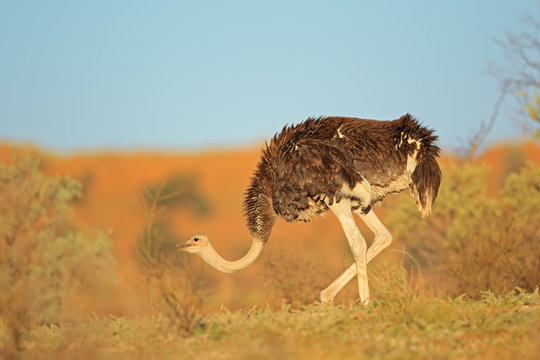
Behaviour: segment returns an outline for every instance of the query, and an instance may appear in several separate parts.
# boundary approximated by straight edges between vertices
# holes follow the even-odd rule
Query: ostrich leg
[[[367,257],[366,262],[368,263],[385,248],[389,246],[392,241],[392,236],[391,234],[378,218],[373,211],[365,214],[360,210],[356,210],[355,212],[366,224],[375,236],[372,244],[367,251]],[[326,303],[332,303],[337,294],[356,274],[356,263],[354,263],[341,275],[325,289],[321,293],[321,302]]]
[[[344,198],[343,200],[330,206],[331,209],[338,219],[344,231],[352,253],[355,260],[355,268],[353,271],[357,274],[360,300],[364,304],[368,304],[369,300],[369,290],[366,264],[367,266],[367,245],[355,222],[351,209],[350,200]]]
[[[371,211],[365,214],[360,210],[356,210],[355,212],[364,222],[373,233],[375,236],[372,244],[369,248],[367,252],[367,261],[368,263],[375,257],[383,250],[391,244],[392,240],[392,236],[388,229],[381,222],[373,211]]]

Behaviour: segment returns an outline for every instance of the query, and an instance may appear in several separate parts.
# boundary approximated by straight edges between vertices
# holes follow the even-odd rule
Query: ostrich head
[[[239,260],[233,261],[228,261],[222,258],[213,247],[207,235],[205,234],[196,234],[187,241],[177,244],[177,251],[183,251],[198,255],[207,263],[219,271],[229,273],[233,273],[246,267],[252,263],[259,255],[264,243],[255,238],[247,254]]]
[[[184,251],[190,253],[197,254],[201,255],[202,252],[208,251],[213,249],[207,235],[199,233],[200,234],[196,234],[187,241],[182,243],[178,243],[176,247],[177,251]]]

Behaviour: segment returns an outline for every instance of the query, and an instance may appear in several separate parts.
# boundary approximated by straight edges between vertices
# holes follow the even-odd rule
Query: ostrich
[[[339,291],[357,274],[360,301],[364,304],[369,303],[369,291],[366,264],[392,242],[391,234],[372,211],[379,206],[385,197],[409,188],[423,217],[429,215],[440,185],[441,173],[436,160],[441,150],[433,143],[438,139],[433,130],[423,126],[409,113],[397,119],[392,121],[380,121],[346,117],[326,117],[310,118],[294,126],[286,126],[263,148],[260,160],[245,194],[244,211],[248,227],[253,238],[252,244],[246,255],[235,261],[227,261],[218,254],[206,234],[196,234],[187,241],[177,245],[177,250],[197,254],[206,262],[219,271],[232,273],[245,268],[257,259],[269,237],[276,218],[281,217],[288,221],[310,221],[313,217],[324,214],[329,210],[334,213],[342,227],[354,258],[354,263],[325,289],[320,294],[321,303],[331,303]],[[354,220],[353,213],[363,220],[375,236],[369,249]]]

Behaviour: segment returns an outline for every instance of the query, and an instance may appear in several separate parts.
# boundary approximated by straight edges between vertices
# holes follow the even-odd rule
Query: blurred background
[[[277,223],[261,258],[247,270],[231,275],[218,273],[199,260],[174,252],[174,244],[198,232],[208,233],[216,248],[227,260],[241,257],[251,243],[241,210],[244,191],[259,157],[259,148],[286,124],[295,124],[311,116],[332,115],[391,120],[409,112],[437,132],[442,150],[443,185],[432,218],[422,221],[408,193],[388,200],[378,213],[396,237],[391,247],[373,266],[393,274],[388,264],[397,264],[407,272],[411,286],[440,296],[475,295],[486,289],[502,293],[518,286],[532,290],[539,282],[538,214],[540,149],[537,139],[540,116],[540,3],[533,1],[376,2],[356,1],[189,2],[97,1],[85,4],[66,1],[0,3],[0,152],[2,185],[0,203],[3,238],[0,263],[5,271],[0,286],[11,290],[0,297],[2,306],[33,297],[39,289],[48,294],[41,304],[18,302],[40,314],[40,321],[56,322],[60,317],[92,313],[139,315],[167,309],[189,316],[187,303],[195,309],[241,308],[256,304],[309,303],[352,262],[344,235],[333,215],[305,224]],[[338,301],[357,298],[355,281],[339,296]]]

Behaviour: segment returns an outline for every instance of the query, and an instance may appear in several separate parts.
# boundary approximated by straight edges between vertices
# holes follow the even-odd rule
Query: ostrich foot
[[[321,303],[324,304],[332,305],[334,301],[334,295],[333,297],[331,293],[330,295],[328,289],[324,289],[326,290],[321,291],[320,296]]]
[[[364,306],[368,306],[370,304],[370,300],[371,299],[367,298],[363,300],[360,300],[361,304]]]

